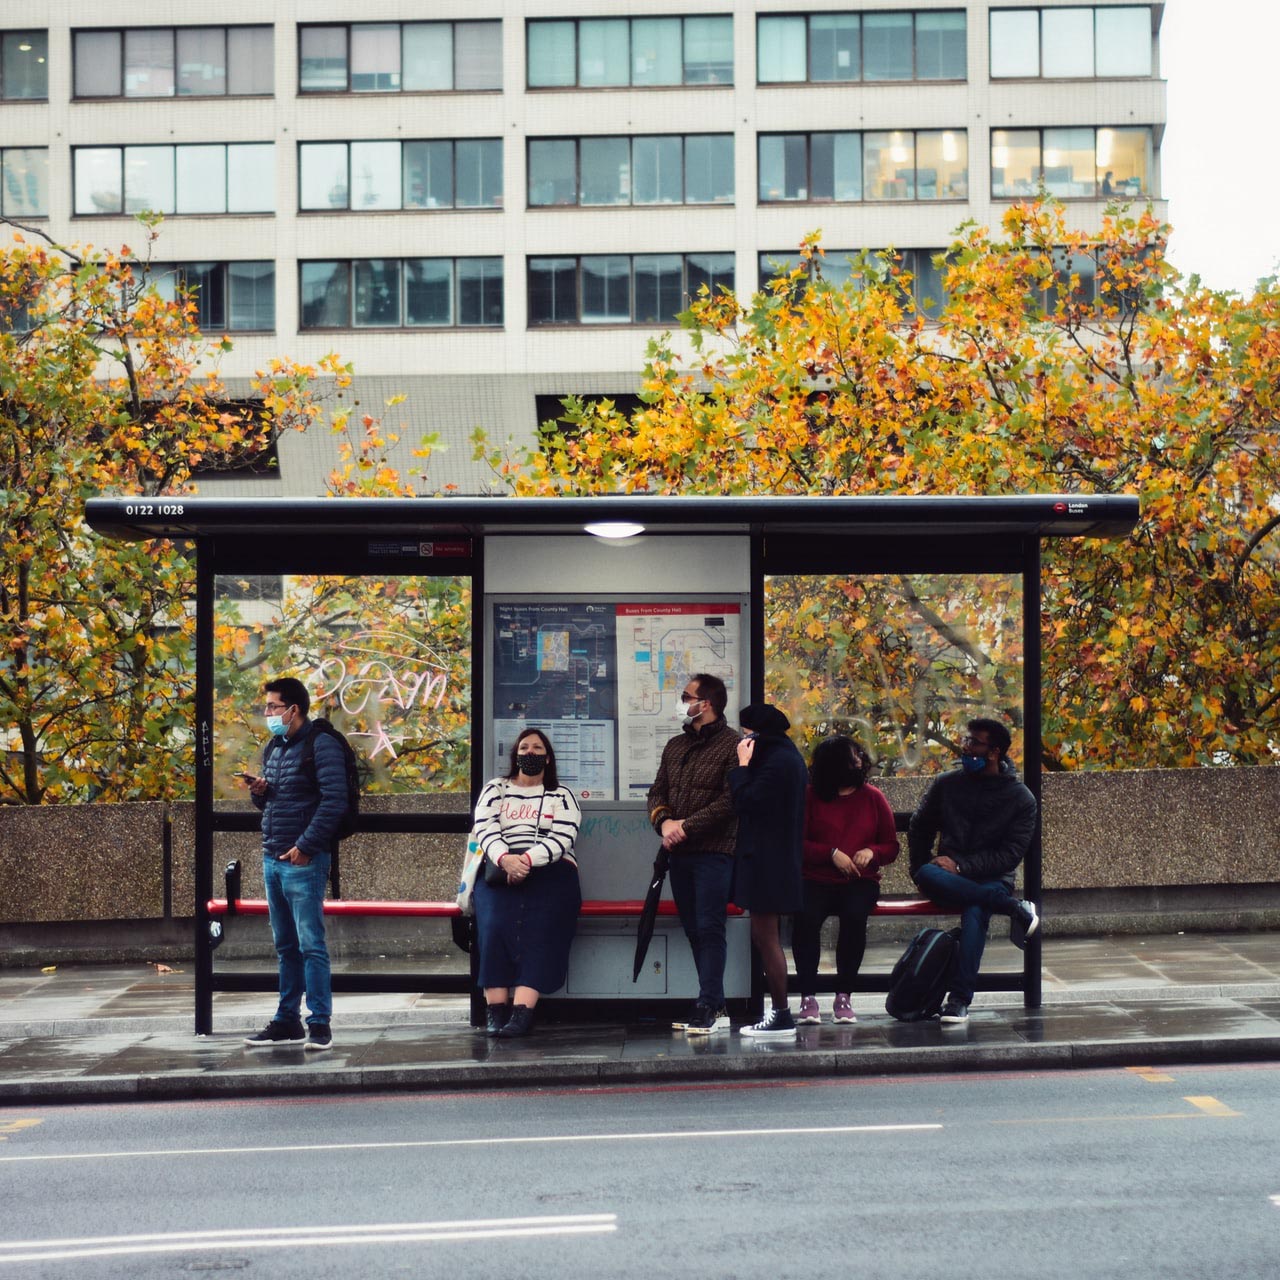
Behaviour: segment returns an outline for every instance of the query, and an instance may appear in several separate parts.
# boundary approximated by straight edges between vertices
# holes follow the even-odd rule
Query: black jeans
[[[832,915],[840,919],[836,953],[838,988],[840,992],[850,992],[865,952],[868,917],[878,901],[879,883],[872,879],[854,878],[843,884],[828,884],[806,879],[803,883],[805,908],[793,918],[792,948],[799,988],[802,995],[815,995],[820,955],[822,925]]]
[[[707,852],[685,852],[677,850],[670,855],[669,882],[680,919],[690,945],[699,980],[698,1003],[708,1005],[717,1011],[723,1007],[725,1000],[723,980],[727,956],[726,911],[732,885],[733,857],[727,854]]]

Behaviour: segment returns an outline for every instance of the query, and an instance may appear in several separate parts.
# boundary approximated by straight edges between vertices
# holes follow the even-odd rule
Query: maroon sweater
[[[899,852],[893,812],[884,794],[873,786],[865,785],[848,795],[838,795],[831,801],[821,801],[811,786],[807,788],[804,849],[802,871],[805,879],[828,884],[843,884],[849,881],[832,863],[832,852],[836,847],[851,857],[860,849],[870,848],[875,856],[873,867],[860,878],[880,880],[882,867],[895,860]]]

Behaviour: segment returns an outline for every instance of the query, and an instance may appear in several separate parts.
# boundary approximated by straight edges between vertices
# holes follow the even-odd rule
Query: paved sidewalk
[[[334,1050],[317,1056],[296,1047],[250,1051],[241,1041],[274,1013],[275,999],[266,993],[217,993],[212,1037],[194,1037],[191,972],[162,972],[151,966],[72,966],[54,971],[11,970],[0,977],[0,1104],[394,1089],[482,1088],[675,1080],[1134,1065],[1209,1060],[1280,1059],[1280,936],[1269,934],[1181,935],[1045,939],[1043,1009],[1026,1012],[1017,993],[978,994],[967,1028],[897,1023],[883,1012],[883,996],[856,996],[857,1025],[802,1027],[796,1041],[759,1044],[733,1033],[702,1040],[671,1034],[664,1024],[544,1025],[525,1041],[492,1041],[470,1028],[463,997],[402,994],[337,996]],[[1016,969],[1019,957],[1006,941],[992,939],[983,969]],[[876,972],[890,967],[901,946],[871,946],[863,969]]]

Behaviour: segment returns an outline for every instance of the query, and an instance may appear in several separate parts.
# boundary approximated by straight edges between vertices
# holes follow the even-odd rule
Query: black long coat
[[[739,820],[735,857],[734,903],[750,911],[788,914],[800,911],[803,901],[802,872],[805,791],[809,775],[802,754],[784,734],[758,734],[751,764],[731,769],[728,779],[733,804]]]

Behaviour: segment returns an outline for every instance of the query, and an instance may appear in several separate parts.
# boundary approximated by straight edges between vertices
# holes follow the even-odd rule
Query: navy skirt
[[[482,988],[527,986],[543,994],[558,990],[565,983],[570,949],[582,901],[576,865],[563,859],[545,866],[535,867],[520,886],[490,887],[480,875],[475,885],[474,900],[479,948],[479,984]]]

